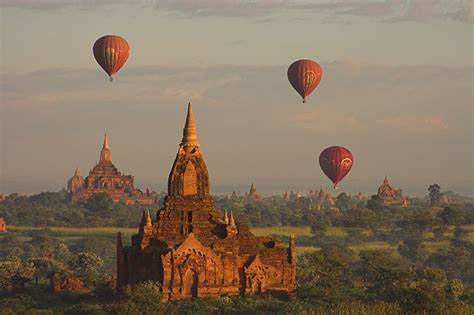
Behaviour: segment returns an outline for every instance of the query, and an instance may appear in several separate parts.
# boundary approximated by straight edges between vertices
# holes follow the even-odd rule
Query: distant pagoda
[[[400,189],[396,189],[392,188],[386,175],[383,182],[383,183],[378,189],[378,195],[382,200],[384,205],[397,205],[407,207],[409,204],[408,196],[403,196],[402,194],[402,190]]]
[[[254,182],[253,181],[249,190],[249,192],[246,197],[247,197],[247,201],[252,202],[257,202],[262,200],[262,196],[258,193]]]
[[[124,175],[112,164],[112,156],[107,136],[105,135],[102,149],[100,155],[100,160],[89,173],[85,180],[80,174],[79,168],[76,167],[74,175],[68,182],[67,186],[67,190],[74,202],[81,200],[87,199],[95,194],[102,193],[106,193],[112,198],[114,202],[118,202],[122,201],[128,204],[140,203],[145,204],[152,204],[154,200],[147,191],[146,195],[134,187],[134,177],[131,175]]]

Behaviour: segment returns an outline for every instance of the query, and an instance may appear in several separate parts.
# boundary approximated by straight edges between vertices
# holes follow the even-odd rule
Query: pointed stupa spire
[[[224,213],[223,220],[226,225],[230,224],[229,223],[229,219],[228,214],[226,209],[225,208]]]
[[[150,211],[148,210],[147,209],[146,217],[146,221],[145,225],[147,226],[151,226],[152,224],[152,220],[150,215]]]
[[[230,210],[230,215],[229,224],[230,226],[234,226],[236,225],[235,222],[233,210]]]
[[[183,130],[183,136],[181,144],[184,147],[193,147],[198,146],[198,142],[195,123],[191,102],[189,102],[188,107],[187,116],[185,126]]]
[[[249,191],[250,196],[251,195],[254,195],[256,193],[256,189],[254,181],[253,180]]]
[[[107,134],[105,132],[104,138],[103,149],[110,149],[109,145],[108,140]]]
[[[383,182],[384,186],[385,185],[389,184],[389,182],[386,174]]]
[[[80,172],[79,167],[80,166],[76,165],[75,172],[74,171],[74,176],[80,176]]]
[[[111,153],[110,146],[109,146],[107,134],[104,135],[104,140],[103,145],[100,156],[100,161],[111,161]]]

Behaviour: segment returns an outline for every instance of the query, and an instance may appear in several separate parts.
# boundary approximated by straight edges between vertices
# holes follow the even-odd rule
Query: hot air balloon
[[[290,83],[297,92],[301,95],[303,99],[303,103],[307,102],[306,101],[306,97],[310,95],[319,84],[322,78],[322,74],[323,72],[321,66],[313,60],[302,59],[294,62],[289,66],[287,73],[288,79]]]
[[[348,149],[341,146],[332,146],[327,148],[320,153],[319,159],[319,163],[321,168],[326,175],[333,183],[335,189],[337,189],[337,186],[341,180],[345,177],[350,170],[353,164],[353,158],[352,154]]]
[[[106,35],[96,40],[93,47],[93,53],[96,60],[105,72],[109,75],[110,81],[113,81],[113,75],[118,72],[120,68],[124,65],[128,58],[130,49],[128,44],[126,40],[118,36],[114,35]]]

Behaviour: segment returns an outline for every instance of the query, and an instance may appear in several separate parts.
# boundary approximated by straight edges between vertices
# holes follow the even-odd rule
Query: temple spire
[[[111,153],[110,146],[109,146],[107,134],[105,134],[104,139],[103,145],[100,156],[100,161],[111,161]]]
[[[103,149],[110,149],[108,141],[107,135],[105,132],[104,138]]]
[[[384,185],[387,185],[389,182],[386,174],[383,182]]]
[[[234,216],[233,210],[230,210],[230,214],[229,223],[230,226],[236,226]]]
[[[150,226],[152,225],[152,221],[151,217],[150,212],[148,209],[146,215],[146,220],[145,224],[146,226]]]
[[[224,213],[223,220],[226,225],[230,224],[229,223],[229,220],[226,208],[224,211]]]
[[[77,165],[76,164],[75,173],[74,171],[74,176],[80,176],[79,166]]]
[[[192,110],[192,105],[189,101],[187,115],[185,126],[183,130],[183,136],[181,144],[184,147],[193,147],[198,146],[198,142],[194,117]]]

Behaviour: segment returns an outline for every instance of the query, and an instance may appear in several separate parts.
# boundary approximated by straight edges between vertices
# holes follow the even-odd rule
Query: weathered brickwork
[[[290,236],[290,246],[286,247],[281,241],[266,237],[258,237],[252,234],[245,224],[236,224],[233,211],[224,212],[223,217],[214,207],[214,202],[210,194],[210,184],[208,171],[198,144],[191,104],[189,104],[187,117],[181,144],[169,176],[168,193],[163,208],[159,210],[154,221],[149,212],[144,213],[139,228],[139,233],[133,236],[131,246],[124,247],[119,233],[117,244],[117,283],[119,287],[148,280],[159,281],[162,285],[164,301],[207,296],[256,294],[266,292],[288,295],[294,292],[296,286],[295,277],[296,267],[295,236]]]

